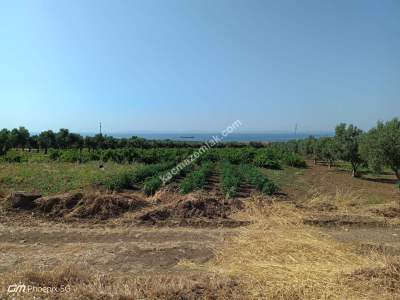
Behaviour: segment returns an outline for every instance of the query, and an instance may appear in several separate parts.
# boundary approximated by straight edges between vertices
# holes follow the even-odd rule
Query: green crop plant
[[[207,179],[211,174],[212,173],[214,168],[214,164],[210,162],[207,162],[202,165],[201,165],[199,169],[189,173],[181,183],[180,187],[183,194],[185,194],[201,188],[206,185],[207,181]]]

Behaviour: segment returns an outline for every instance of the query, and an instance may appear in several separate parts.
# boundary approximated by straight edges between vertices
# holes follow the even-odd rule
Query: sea
[[[222,138],[224,142],[263,142],[270,142],[294,140],[308,138],[309,136],[320,137],[329,137],[335,134],[331,132],[311,132],[307,133],[232,133]],[[118,138],[128,138],[132,136],[136,136],[152,140],[162,140],[185,141],[193,141],[202,142],[210,140],[213,137],[222,137],[222,134],[217,132],[207,133],[147,133],[134,132],[130,133],[116,133],[106,134]],[[91,135],[90,133],[85,135]]]

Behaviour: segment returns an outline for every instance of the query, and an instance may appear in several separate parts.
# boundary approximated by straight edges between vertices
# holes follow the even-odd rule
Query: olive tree
[[[6,153],[11,147],[10,132],[9,130],[4,128],[0,132],[0,155],[2,155]]]
[[[318,140],[320,154],[319,154],[322,159],[327,162],[329,168],[331,168],[335,161],[336,161],[338,154],[338,149],[337,144],[334,138],[328,137],[323,137]]]
[[[12,129],[11,133],[10,134],[10,138],[12,147],[24,149],[28,144],[30,135],[28,130],[24,127],[19,127],[18,129],[16,128]]]
[[[49,130],[41,132],[38,138],[38,143],[40,148],[45,150],[45,154],[47,154],[49,148],[55,147],[56,145],[56,139],[55,134],[52,130]]]
[[[383,166],[387,166],[391,168],[400,181],[400,121],[397,117],[392,120],[385,122],[378,122],[377,126],[371,129],[363,140],[362,147],[362,152],[368,163],[371,167],[377,170],[381,170]]]
[[[69,131],[70,130],[62,128],[56,133],[55,137],[57,146],[62,149],[68,148],[67,147],[68,145]]]
[[[338,153],[339,158],[350,163],[352,168],[352,177],[358,177],[358,169],[363,161],[361,157],[359,149],[360,139],[362,135],[362,130],[351,124],[347,126],[345,123],[340,123],[342,124],[337,125],[335,131],[335,141],[337,145]]]

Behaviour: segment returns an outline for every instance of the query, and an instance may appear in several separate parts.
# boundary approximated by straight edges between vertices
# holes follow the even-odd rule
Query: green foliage
[[[359,150],[360,138],[362,134],[362,130],[361,130],[356,127],[352,125],[347,125],[343,123],[337,126],[335,130],[335,141],[337,142],[339,158],[343,160],[350,162],[352,166],[352,174],[354,177],[358,176],[358,168],[363,161]]]
[[[255,188],[259,191],[264,193],[268,195],[271,195],[275,193],[279,190],[278,186],[271,181],[255,167],[250,165],[242,165],[240,168],[240,172],[245,179],[250,183],[255,186]]]
[[[232,197],[236,196],[241,180],[240,172],[238,171],[238,167],[233,165],[229,162],[225,162],[221,164],[222,175],[221,186],[223,193],[228,197]]]
[[[396,118],[385,123],[379,121],[376,127],[371,129],[361,140],[360,151],[363,157],[368,162],[369,168],[376,172],[380,172],[384,166],[389,166],[395,173],[398,179],[400,179],[400,120]]]
[[[160,180],[159,176],[155,176],[145,180],[143,186],[143,192],[147,195],[154,195],[155,192],[161,187],[162,183],[161,178]]]
[[[9,163],[18,163],[27,162],[28,160],[28,159],[27,155],[20,151],[10,150],[2,157],[2,159],[3,161]]]
[[[69,134],[70,134],[68,129],[63,129],[62,127],[55,135],[55,139],[56,143],[59,148],[64,149],[68,147],[69,145],[69,139],[68,141]]]
[[[207,179],[211,174],[214,168],[214,164],[210,162],[206,162],[197,170],[194,171],[188,174],[185,178],[181,183],[180,187],[183,194],[185,194],[201,188],[207,183]]]
[[[39,134],[38,139],[38,145],[40,148],[45,150],[45,154],[46,153],[49,148],[55,148],[56,146],[56,138],[54,132],[51,130],[47,130],[49,131],[44,131]]]
[[[329,167],[331,167],[334,163],[339,155],[339,148],[337,143],[334,138],[328,137],[323,137],[319,139],[318,139],[316,143],[317,145],[316,149],[317,149],[319,158],[327,162]]]
[[[268,149],[269,150],[259,151],[253,159],[253,164],[259,167],[273,169],[280,169],[281,167],[278,159],[278,155],[273,152],[272,150]]]
[[[49,158],[52,160],[58,160],[61,154],[61,151],[54,149],[50,149],[48,153],[49,154]]]
[[[4,155],[11,147],[10,132],[10,131],[6,129],[2,129],[0,132],[0,155]]]
[[[142,183],[145,179],[158,176],[161,172],[173,167],[174,163],[161,163],[163,164],[142,165],[135,167],[137,168],[127,170],[109,177],[98,183],[104,185],[107,189],[112,190],[129,189],[133,188],[138,184]]]
[[[120,165],[122,164],[107,163],[104,170],[99,169],[98,164],[94,163],[81,164],[56,162],[43,160],[43,156],[37,156],[32,154],[36,162],[31,161],[18,163],[2,163],[0,166],[0,193],[6,194],[13,190],[21,190],[40,193],[44,195],[48,195],[67,192],[84,188],[92,185],[96,185],[117,174],[134,168],[134,166]]]
[[[282,155],[282,160],[285,165],[298,168],[306,168],[307,166],[305,160],[300,156],[296,154],[292,153],[286,153]]]
[[[103,182],[104,186],[109,190],[117,190],[128,189],[132,188],[132,180],[131,182],[132,175],[132,171],[128,170],[130,171],[125,171],[109,177]]]

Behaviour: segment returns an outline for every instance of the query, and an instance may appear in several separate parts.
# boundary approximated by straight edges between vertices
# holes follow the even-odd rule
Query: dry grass
[[[247,288],[248,298],[289,299],[388,299],[392,299],[400,290],[399,282],[385,286],[385,282],[391,282],[386,278],[381,286],[375,285],[373,281],[366,277],[360,280],[355,274],[361,270],[379,270],[387,268],[391,264],[381,256],[372,252],[368,255],[359,255],[352,247],[341,244],[325,237],[316,230],[302,224],[301,214],[288,205],[272,202],[268,205],[257,202],[253,202],[246,211],[247,218],[253,220],[254,224],[242,229],[240,234],[231,241],[217,253],[216,265],[214,269],[226,276],[233,276],[242,279]],[[393,272],[386,276],[395,276]]]
[[[342,244],[327,237],[316,229],[303,224],[304,212],[296,209],[290,203],[274,202],[273,198],[268,203],[264,197],[256,197],[248,202],[246,209],[237,213],[236,218],[252,221],[251,225],[238,229],[238,235],[227,240],[224,247],[216,251],[216,258],[199,269],[192,262],[183,260],[179,263],[178,267],[186,266],[186,271],[165,273],[161,275],[130,276],[126,274],[107,274],[91,271],[85,266],[70,266],[65,264],[56,269],[44,271],[33,268],[25,268],[21,271],[4,274],[0,279],[0,286],[5,287],[19,282],[32,285],[57,287],[69,285],[72,289],[67,293],[49,294],[21,294],[19,299],[31,299],[34,295],[43,299],[210,299],[396,299],[400,293],[400,264],[396,257],[389,258],[373,251],[361,255],[356,247],[348,244]],[[3,289],[0,293],[0,299],[7,299],[10,295]],[[344,194],[337,194],[337,201],[340,202]]]
[[[361,194],[350,189],[341,189],[337,188],[335,194],[333,195],[322,193],[316,190],[309,192],[310,196],[307,197],[306,202],[311,208],[321,208],[330,206],[334,206],[337,208],[346,210],[350,207],[354,207],[364,205],[366,201],[359,195]]]
[[[224,279],[219,276],[212,275],[207,277],[203,275],[192,276],[184,275],[162,275],[127,277],[120,277],[86,272],[81,270],[77,267],[66,266],[62,266],[52,271],[37,271],[32,270],[8,274],[0,279],[0,284],[5,287],[11,284],[20,283],[37,287],[66,287],[66,291],[55,293],[29,292],[14,294],[7,294],[6,290],[0,291],[0,298],[5,299],[18,296],[18,299],[32,299],[33,296],[43,299],[115,299],[123,300],[156,299],[241,299],[241,294],[239,286],[235,281]]]

